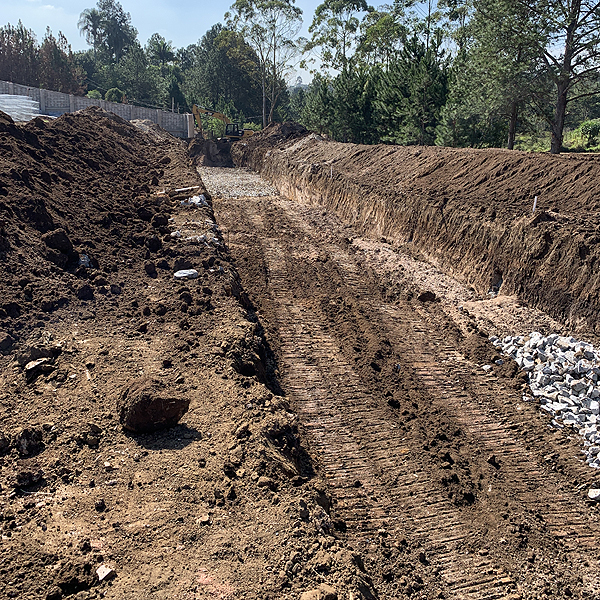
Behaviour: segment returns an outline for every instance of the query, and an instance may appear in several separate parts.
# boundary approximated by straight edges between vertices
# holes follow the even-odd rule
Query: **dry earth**
[[[506,276],[499,296],[489,299],[485,281],[470,277],[468,256],[449,278],[445,262],[412,239],[375,214],[376,232],[355,209],[353,189],[338,171],[340,196],[319,194],[326,177],[306,180],[319,154],[350,169],[357,147],[321,145],[295,128],[271,130],[240,151],[253,166],[270,167],[273,184],[290,191],[291,201],[247,169],[195,169],[185,146],[144,122],[136,127],[95,108],[46,123],[40,119],[18,125],[0,114],[0,529],[0,596],[10,598],[300,599],[305,600],[568,598],[599,598],[598,507],[585,499],[596,474],[581,463],[578,439],[550,428],[535,403],[522,402],[525,380],[510,361],[488,373],[479,368],[498,357],[486,334],[565,328],[549,316],[527,306],[525,289],[511,293]],[[176,426],[147,433],[132,432],[121,408],[142,391],[155,409],[154,424],[173,406],[190,406]],[[563,301],[552,315],[562,322],[575,318],[583,329],[595,300],[592,292],[566,320]],[[195,268],[197,279],[176,280],[175,271]],[[427,170],[429,149],[419,159]]]

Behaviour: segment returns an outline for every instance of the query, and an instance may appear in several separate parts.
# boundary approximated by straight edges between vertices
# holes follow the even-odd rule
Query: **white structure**
[[[28,97],[39,105],[39,115],[59,116],[67,112],[73,112],[84,109],[90,106],[98,106],[121,117],[126,120],[147,119],[159,125],[174,136],[182,138],[194,138],[194,127],[193,114],[181,114],[124,104],[116,103],[36,88],[21,85],[10,82],[0,81],[0,95]]]

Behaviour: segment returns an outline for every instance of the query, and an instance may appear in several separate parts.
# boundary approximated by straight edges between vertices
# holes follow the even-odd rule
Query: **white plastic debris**
[[[181,206],[192,207],[209,207],[208,203],[204,195],[203,194],[194,196],[186,200],[183,200],[180,202]]]
[[[180,270],[176,272],[175,271],[174,278],[177,279],[194,279],[198,278],[198,271],[194,269],[183,269],[185,270]]]

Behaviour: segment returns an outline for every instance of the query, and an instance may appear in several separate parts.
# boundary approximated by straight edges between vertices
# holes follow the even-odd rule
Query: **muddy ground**
[[[149,124],[131,125],[96,108],[48,122],[38,119],[18,126],[0,114],[0,468],[0,596],[11,598],[108,598],[365,600],[395,598],[598,598],[598,508],[585,499],[596,475],[580,461],[580,440],[550,428],[535,404],[522,401],[525,381],[511,362],[486,373],[480,367],[498,358],[485,336],[521,328],[567,328],[566,320],[534,310],[515,294],[490,297],[423,260],[428,255],[413,244],[373,235],[362,218],[345,218],[344,211],[355,200],[346,185],[336,214],[327,198],[317,205],[318,186],[298,187],[306,173],[306,135],[295,128],[269,131],[251,147],[239,145],[240,155],[259,168],[273,164],[272,181],[293,191],[290,201],[248,170],[196,168],[184,145]],[[120,408],[141,390],[159,406],[190,406],[176,426],[146,433],[131,431]],[[355,146],[310,148],[342,163]],[[180,269],[196,269],[199,278],[180,281],[173,277]],[[283,156],[291,178],[279,171]]]

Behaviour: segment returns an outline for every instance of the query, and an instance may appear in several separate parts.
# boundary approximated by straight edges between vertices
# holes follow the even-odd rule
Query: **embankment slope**
[[[600,331],[596,320],[600,299],[600,275],[596,266],[600,253],[600,156],[564,155],[558,156],[492,149],[483,150],[424,147],[365,146],[328,141],[288,123],[272,127],[233,149],[235,163],[259,170],[287,196],[303,201],[320,203],[332,210],[363,234],[386,238],[400,244],[406,243],[449,273],[475,288],[482,295],[499,288],[502,294],[515,294],[523,301],[549,313],[574,329]],[[536,211],[532,213],[535,196],[538,196]]]

